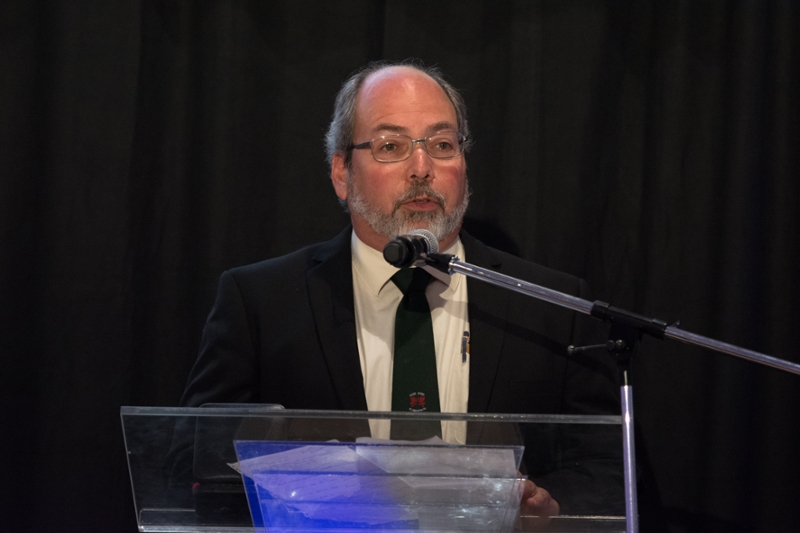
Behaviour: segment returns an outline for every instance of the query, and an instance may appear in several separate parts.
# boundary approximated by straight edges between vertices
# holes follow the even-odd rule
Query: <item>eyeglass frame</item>
[[[435,159],[446,160],[455,158],[465,152],[465,144],[469,139],[469,135],[463,135],[460,131],[452,130],[440,130],[429,135],[424,138],[414,139],[410,136],[401,134],[394,134],[378,136],[368,141],[357,144],[352,144],[348,147],[348,151],[359,149],[370,148],[370,152],[376,162],[385,163],[401,162],[410,158],[413,153],[415,144],[420,144],[427,155]],[[377,158],[375,154],[372,150],[372,144],[379,139],[391,138],[393,137],[404,137],[411,140],[411,146],[407,156],[402,159],[387,161],[383,161]],[[455,155],[442,157],[431,154],[428,150],[426,141],[433,136],[447,132],[453,132],[457,135],[459,151]]]

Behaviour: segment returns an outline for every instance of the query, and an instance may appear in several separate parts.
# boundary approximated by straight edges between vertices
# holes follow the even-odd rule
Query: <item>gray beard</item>
[[[405,235],[416,229],[425,229],[433,233],[436,238],[440,240],[459,229],[468,206],[470,193],[468,183],[465,183],[465,191],[462,200],[450,213],[446,214],[446,203],[444,197],[432,189],[428,181],[414,181],[411,186],[402,197],[396,200],[390,213],[386,213],[369,204],[355,185],[354,180],[348,175],[347,184],[347,205],[350,211],[364,218],[373,231],[391,240],[398,235]],[[425,196],[438,201],[440,208],[433,211],[419,212],[407,211],[399,209],[404,202],[420,196]]]

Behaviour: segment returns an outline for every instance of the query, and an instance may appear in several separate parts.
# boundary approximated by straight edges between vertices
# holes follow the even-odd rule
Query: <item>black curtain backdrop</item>
[[[339,84],[368,60],[415,58],[440,66],[466,98],[476,144],[468,160],[473,195],[467,227],[492,245],[589,280],[599,300],[680,324],[684,329],[800,363],[796,326],[800,318],[800,160],[800,66],[800,3],[789,1],[487,1],[443,0],[427,3],[392,1],[5,1],[0,4],[0,343],[2,359],[0,531],[136,531],[119,416],[120,405],[177,405],[222,270],[275,256],[334,235],[346,222],[328,180],[322,140]],[[644,531],[697,532],[800,532],[800,377],[681,344],[647,339],[634,369],[639,451],[649,499],[643,510]]]

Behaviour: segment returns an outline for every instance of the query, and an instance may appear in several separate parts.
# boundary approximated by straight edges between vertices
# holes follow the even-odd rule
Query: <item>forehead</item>
[[[457,119],[454,106],[440,85],[430,76],[410,67],[390,67],[369,75],[358,92],[356,103],[356,115],[355,132],[357,136],[369,133],[376,133],[383,130],[417,135],[435,130],[448,129],[457,129]]]

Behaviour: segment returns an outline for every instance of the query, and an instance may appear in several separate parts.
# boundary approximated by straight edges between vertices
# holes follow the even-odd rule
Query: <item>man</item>
[[[393,346],[395,312],[404,294],[389,280],[397,270],[381,260],[381,249],[394,237],[420,228],[433,232],[441,249],[462,259],[565,292],[585,297],[585,284],[575,278],[528,263],[483,245],[460,229],[469,198],[464,152],[469,148],[469,131],[462,99],[437,71],[408,64],[378,64],[372,64],[352,76],[341,89],[327,139],[332,184],[339,199],[349,210],[352,226],[332,240],[279,258],[232,270],[221,275],[218,297],[205,328],[198,359],[181,403],[196,406],[208,402],[245,402],[278,403],[292,409],[392,410]],[[439,393],[442,412],[549,413],[609,413],[616,409],[612,374],[600,359],[567,357],[565,348],[575,337],[578,319],[575,313],[491,286],[432,271],[433,279],[424,290],[431,310]],[[558,515],[559,505],[549,492],[529,482],[523,500],[537,514]]]

